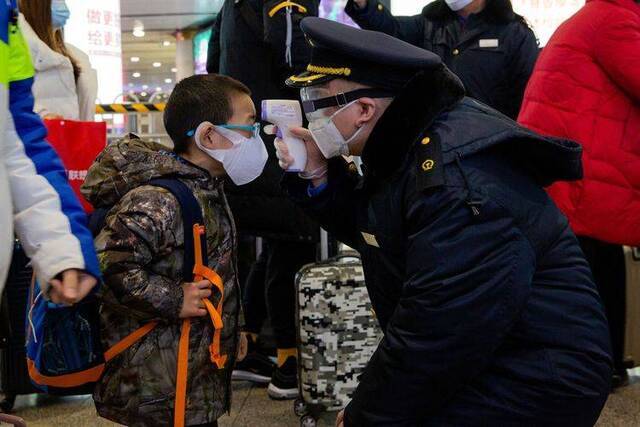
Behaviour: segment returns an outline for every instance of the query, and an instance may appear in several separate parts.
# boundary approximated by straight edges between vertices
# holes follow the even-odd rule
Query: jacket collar
[[[413,145],[432,124],[441,113],[454,107],[464,96],[464,87],[458,78],[444,66],[435,71],[429,72],[423,71],[417,74],[394,100],[380,119],[371,134],[365,146],[362,158],[366,169],[365,180],[376,179],[382,179],[391,175],[400,167]]]

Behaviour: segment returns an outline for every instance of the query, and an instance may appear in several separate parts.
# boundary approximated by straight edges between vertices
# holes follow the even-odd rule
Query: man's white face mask
[[[309,129],[318,147],[326,159],[328,159],[342,155],[349,155],[349,144],[356,139],[363,129],[361,126],[350,138],[345,139],[334,123],[333,120],[337,115],[359,101],[356,100],[346,105],[328,117],[319,118],[309,122]]]
[[[215,131],[230,141],[234,146],[228,149],[212,149],[205,147],[200,139],[200,135],[204,134],[201,127],[210,125],[206,122],[199,125],[198,129],[194,132],[196,145],[204,152],[216,160],[222,163],[226,173],[236,185],[245,185],[257,179],[262,173],[268,159],[268,153],[261,137],[259,124],[252,126],[226,125],[221,125],[215,126]],[[252,138],[247,138],[231,129],[247,130],[252,132]]]
[[[301,97],[305,113],[309,123],[309,130],[320,151],[327,159],[350,154],[349,144],[355,141],[363,130],[364,126],[359,127],[350,137],[345,138],[334,123],[334,118],[339,114],[357,103],[360,98],[368,97],[373,98],[380,98],[392,96],[388,91],[376,89],[361,89],[330,96],[327,89],[310,87],[301,89]],[[337,111],[330,115],[325,114],[326,108],[341,106]]]

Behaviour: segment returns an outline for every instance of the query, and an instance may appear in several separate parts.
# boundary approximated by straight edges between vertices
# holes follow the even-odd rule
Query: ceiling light
[[[140,58],[135,56],[133,57],[131,57],[130,60],[131,62],[136,63],[140,61]]]
[[[166,80],[165,78],[165,83],[169,84],[172,83],[172,79],[168,78]]]
[[[164,41],[163,44],[163,46],[167,47],[171,45],[171,42],[169,41]]]
[[[162,66],[163,65],[159,62],[155,62],[152,64],[154,68],[158,68]]]
[[[177,73],[177,71],[178,71],[176,67],[174,67],[170,70],[172,71],[170,72]]]
[[[134,72],[132,75],[132,77],[137,78],[139,78],[141,75],[142,74],[138,72]]]
[[[142,92],[139,94],[143,97],[146,97],[148,95],[147,92]]]
[[[161,92],[162,90],[162,88],[160,87],[156,87],[156,89],[154,89],[158,92]]]

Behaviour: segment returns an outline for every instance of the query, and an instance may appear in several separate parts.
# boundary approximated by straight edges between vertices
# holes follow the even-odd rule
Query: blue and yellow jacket
[[[60,273],[68,269],[82,269],[97,277],[101,276],[93,245],[92,236],[86,226],[86,216],[79,202],[68,184],[64,168],[56,153],[45,140],[46,129],[38,115],[33,112],[34,101],[31,91],[34,72],[28,48],[17,25],[18,12],[15,0],[0,0],[0,292],[4,284],[11,256],[14,228],[32,262],[36,274],[45,296],[47,292],[47,283]]]

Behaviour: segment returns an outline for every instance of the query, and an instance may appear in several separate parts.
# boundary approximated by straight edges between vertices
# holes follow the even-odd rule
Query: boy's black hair
[[[242,83],[229,77],[216,74],[196,75],[184,79],[176,85],[167,103],[163,117],[166,130],[174,144],[174,152],[178,154],[185,153],[192,139],[187,133],[196,129],[203,121],[208,121],[214,124],[224,124],[230,119],[233,113],[230,97],[235,94],[242,94],[251,95],[250,90]]]

